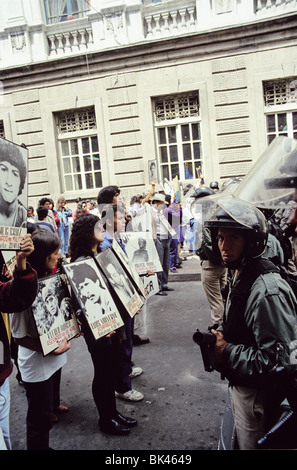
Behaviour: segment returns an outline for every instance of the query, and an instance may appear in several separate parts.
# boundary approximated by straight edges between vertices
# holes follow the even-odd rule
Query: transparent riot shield
[[[214,213],[218,206],[218,200],[222,199],[222,195],[219,191],[218,193],[193,200],[190,206],[190,210],[193,217],[198,223],[197,225],[195,237],[195,250],[198,250],[200,248],[202,241],[202,230],[204,222],[210,218],[213,213]]]
[[[277,137],[271,143],[237,187],[233,193],[234,197],[250,202],[261,208],[267,208],[276,209],[284,207],[287,202],[293,199],[295,191],[297,187],[297,140],[286,137]]]

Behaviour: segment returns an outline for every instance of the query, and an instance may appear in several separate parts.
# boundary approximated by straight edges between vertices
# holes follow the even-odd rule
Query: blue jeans
[[[178,248],[179,240],[176,238],[171,238],[170,243],[170,258],[169,267],[170,269],[176,266],[178,257]]]
[[[63,226],[58,228],[58,234],[62,242],[61,250],[65,255],[68,251],[69,235],[69,227],[67,226]]]
[[[10,402],[10,396],[9,379],[7,378],[4,382],[0,388],[0,450],[11,450],[10,436],[9,431],[9,424]]]

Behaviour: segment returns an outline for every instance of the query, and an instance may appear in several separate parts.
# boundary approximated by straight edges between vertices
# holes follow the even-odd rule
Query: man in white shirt
[[[169,267],[170,253],[170,242],[169,233],[166,227],[162,222],[161,217],[161,212],[165,206],[166,203],[164,194],[156,194],[151,197],[152,205],[153,234],[156,245],[156,248],[159,256],[163,271],[158,273],[159,291],[156,295],[166,296],[168,291],[173,291],[174,289],[167,286],[168,280]]]

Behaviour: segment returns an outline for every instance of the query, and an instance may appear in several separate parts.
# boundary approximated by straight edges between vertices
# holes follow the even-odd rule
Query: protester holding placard
[[[94,376],[92,384],[92,390],[93,396],[99,415],[99,426],[102,432],[117,435],[124,435],[129,433],[131,427],[136,425],[137,421],[131,418],[125,417],[119,413],[116,407],[115,391],[116,349],[115,345],[117,340],[111,337],[118,335],[114,331],[105,336],[95,339],[88,322],[84,316],[81,316],[82,324],[82,331],[93,362],[94,370]],[[77,218],[73,225],[70,240],[70,248],[71,262],[79,261],[89,257],[93,258],[96,253],[100,251],[99,245],[104,239],[104,232],[99,218],[94,215],[90,214]]]
[[[27,420],[27,450],[49,450],[49,433],[53,423],[53,417],[56,405],[54,401],[55,384],[59,382],[61,369],[67,360],[66,352],[70,347],[70,343],[65,338],[56,349],[45,357],[30,307],[21,314],[13,314],[11,318],[12,335],[18,345],[18,363],[25,389],[28,403]],[[59,252],[61,242],[57,234],[39,228],[31,235],[35,250],[28,258],[31,265],[37,272],[39,279],[50,273],[56,266],[60,256]]]
[[[116,395],[119,398],[128,401],[141,401],[144,397],[144,395],[132,388],[131,378],[141,374],[143,370],[139,367],[132,369],[132,360],[134,325],[134,319],[122,309],[121,313],[125,326],[126,338],[121,342],[119,355],[121,359],[117,368]],[[104,250],[112,247],[113,240],[115,239],[125,254],[126,255],[125,245],[120,238],[120,234],[125,232],[125,215],[124,208],[119,204],[108,204],[104,206],[101,215],[101,219],[106,231],[104,235],[104,241],[100,244],[100,248]]]
[[[160,260],[163,269],[162,272],[158,272],[159,287],[159,291],[156,295],[166,296],[168,291],[173,291],[174,289],[168,286],[168,280],[170,257],[170,242],[169,231],[172,227],[168,227],[168,223],[167,219],[163,216],[161,212],[165,208],[167,203],[164,195],[160,194],[155,194],[151,197],[152,205],[152,216],[153,230],[154,238],[156,243],[156,247]]]
[[[34,249],[30,233],[21,240],[20,250],[16,254],[16,263],[12,279],[6,282],[0,282],[0,307],[2,312],[9,312],[16,311],[20,312],[34,301],[37,291],[37,276],[35,271],[25,262]],[[10,331],[7,324],[5,324],[3,316],[0,314],[0,343],[2,347],[1,352],[0,375],[0,394],[2,398],[0,408],[0,450],[11,450],[9,430],[10,395],[9,384],[9,377],[12,372],[13,365],[11,360],[10,337]],[[21,313],[16,314],[21,316]]]

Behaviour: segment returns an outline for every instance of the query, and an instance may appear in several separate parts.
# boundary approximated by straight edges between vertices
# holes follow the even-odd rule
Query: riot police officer
[[[274,265],[267,260],[264,262],[261,256],[265,248],[268,234],[266,219],[255,206],[230,196],[219,200],[217,209],[213,215],[204,225],[210,230],[214,250],[219,251],[224,264],[234,272],[231,289],[227,299],[224,320],[217,330],[211,330],[216,337],[215,352],[216,368],[230,381],[231,399],[238,445],[240,449],[256,449],[258,441],[278,417],[279,406],[284,398],[283,391],[277,385],[274,374],[270,373],[279,365],[280,355],[286,364],[290,362],[290,345],[294,345],[297,339],[297,330],[295,313],[297,306],[296,299],[290,287],[277,271]],[[297,368],[292,363],[290,367]]]

